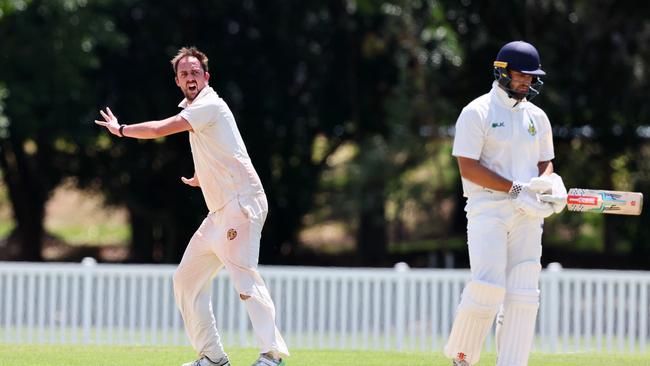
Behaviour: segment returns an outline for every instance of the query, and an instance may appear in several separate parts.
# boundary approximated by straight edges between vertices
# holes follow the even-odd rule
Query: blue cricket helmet
[[[510,97],[517,99],[521,99],[525,97],[529,100],[538,95],[543,84],[539,76],[547,75],[541,68],[540,56],[537,50],[532,44],[522,41],[514,41],[508,43],[501,48],[493,64],[495,78],[505,89]],[[511,77],[507,71],[514,70],[526,74],[534,76],[533,82],[530,87],[528,93],[524,96],[510,88]]]

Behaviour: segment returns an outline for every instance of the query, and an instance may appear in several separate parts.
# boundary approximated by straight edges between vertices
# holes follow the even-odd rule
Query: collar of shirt
[[[213,88],[212,88],[208,85],[206,85],[199,93],[193,101],[197,100],[210,93],[214,92]],[[178,104],[178,107],[185,108],[187,108],[190,104],[191,103],[185,98]]]
[[[505,90],[501,88],[496,80],[495,80],[492,85],[491,95],[493,100],[495,100],[500,104],[505,107],[511,109],[517,108],[521,108],[528,101],[525,99],[519,101],[513,98],[510,98]]]

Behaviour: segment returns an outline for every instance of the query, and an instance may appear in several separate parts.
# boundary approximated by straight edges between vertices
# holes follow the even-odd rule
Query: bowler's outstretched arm
[[[162,120],[151,121],[128,125],[120,125],[117,118],[107,106],[106,111],[100,110],[100,113],[105,121],[95,120],[96,124],[106,127],[112,134],[122,137],[130,137],[140,139],[153,139],[185,131],[193,131],[189,122],[179,115],[172,116]]]

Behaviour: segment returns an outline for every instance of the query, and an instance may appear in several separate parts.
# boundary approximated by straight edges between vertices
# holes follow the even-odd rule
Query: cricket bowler
[[[184,184],[201,188],[209,213],[191,239],[173,276],[174,295],[183,320],[188,337],[199,358],[182,366],[231,366],[228,357],[224,351],[213,315],[211,297],[212,279],[221,268],[226,268],[239,295],[245,305],[261,348],[260,356],[252,366],[279,366],[285,364],[281,357],[289,355],[289,351],[275,323],[275,307],[266,285],[257,269],[261,234],[268,210],[268,203],[260,180],[253,166],[233,116],[228,106],[209,85],[208,59],[204,53],[193,47],[183,47],[171,60],[177,85],[186,98],[178,105],[182,110],[179,114],[165,119],[134,124],[121,124],[109,108],[99,112],[104,119],[94,121],[117,136],[144,139],[152,139],[188,131],[195,172],[192,178],[181,177]]]

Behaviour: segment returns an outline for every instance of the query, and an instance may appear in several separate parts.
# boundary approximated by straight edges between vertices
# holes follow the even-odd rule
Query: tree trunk
[[[29,261],[42,261],[42,243],[44,230],[43,223],[47,193],[41,183],[40,177],[34,173],[35,169],[31,168],[23,150],[14,146],[10,141],[0,141],[0,167],[3,172],[3,178],[7,186],[16,225],[16,230],[19,244],[22,249],[19,259]]]
[[[154,237],[154,227],[150,218],[145,214],[140,213],[139,210],[129,207],[129,219],[131,227],[132,235],[129,259],[131,262],[140,263],[150,263],[153,261]]]
[[[370,187],[366,187],[361,202],[361,211],[359,217],[359,226],[357,232],[357,242],[358,254],[362,265],[383,265],[386,258],[388,242],[387,237],[385,211],[384,184],[383,179],[379,181],[373,181]]]
[[[200,225],[201,221],[197,224],[196,219],[186,211],[179,213],[173,213],[172,217],[165,223],[165,234],[163,237],[164,242],[162,243],[163,247],[159,248],[162,252],[160,260],[165,263],[179,263],[191,238]]]
[[[300,225],[299,219],[296,217],[296,213],[291,213],[289,209],[280,207],[275,205],[270,208],[263,230],[260,245],[259,262],[266,264],[286,264],[287,258],[281,258],[284,256],[291,256],[290,252],[295,248],[295,244],[289,244],[295,241],[295,233]],[[302,212],[303,208],[294,207]],[[282,252],[284,245],[286,252]],[[273,204],[269,201],[269,205]]]

